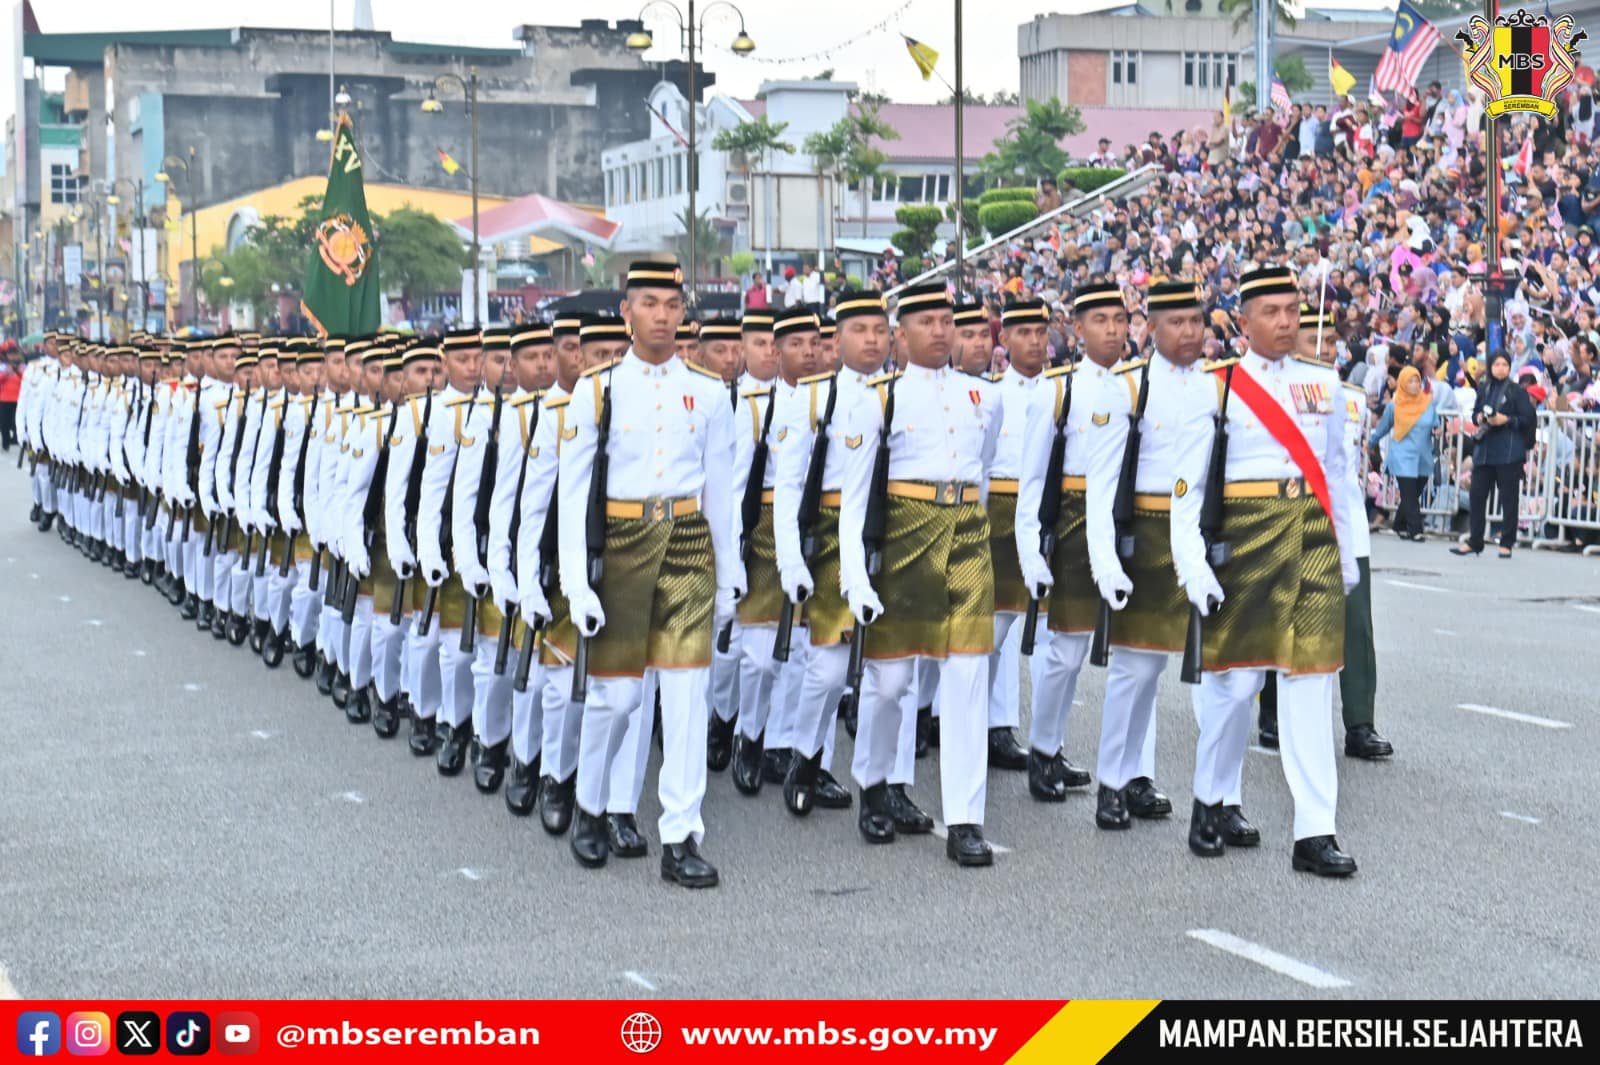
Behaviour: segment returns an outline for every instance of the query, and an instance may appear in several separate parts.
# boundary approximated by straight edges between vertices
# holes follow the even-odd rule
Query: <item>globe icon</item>
[[[640,1011],[630,1015],[622,1022],[621,1037],[624,1045],[629,1051],[640,1054],[650,1053],[660,1045],[663,1034],[661,1024],[652,1014]]]

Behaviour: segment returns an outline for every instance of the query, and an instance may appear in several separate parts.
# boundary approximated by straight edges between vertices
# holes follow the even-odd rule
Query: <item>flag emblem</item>
[[[908,36],[902,34],[908,51],[924,81],[930,80],[934,73],[939,57],[939,53],[928,45]]]
[[[683,404],[686,410],[692,412],[695,407],[695,396],[686,394],[682,396]]]
[[[969,390],[969,397],[974,406],[981,405],[981,393],[977,390]]]
[[[1489,100],[1485,111],[1493,118],[1512,112],[1533,112],[1552,119],[1557,113],[1556,96],[1573,80],[1577,59],[1576,44],[1586,39],[1586,33],[1575,27],[1571,16],[1533,15],[1522,9],[1496,17],[1492,26],[1483,15],[1472,16],[1466,29],[1455,35],[1465,44],[1468,80],[1486,94]]]
[[[316,239],[322,260],[329,270],[342,277],[347,286],[355,286],[365,271],[370,258],[371,243],[363,227],[348,214],[340,213],[325,219],[316,229]]]

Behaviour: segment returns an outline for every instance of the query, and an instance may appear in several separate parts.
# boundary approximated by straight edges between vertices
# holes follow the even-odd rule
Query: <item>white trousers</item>
[[[740,667],[743,656],[743,648],[740,625],[734,620],[727,653],[717,650],[714,639],[712,664],[708,672],[707,702],[720,721],[729,721],[736,717],[739,709]]]
[[[137,505],[130,501],[125,505],[122,547],[130,562],[141,562],[144,557],[144,544],[143,529]]]
[[[316,639],[319,629],[321,598],[320,583],[325,577],[319,573],[319,591],[312,591],[309,586],[311,564],[309,560],[295,562],[294,579],[290,593],[289,628],[291,638],[296,648],[302,647]]]
[[[298,575],[292,565],[287,574],[280,576],[279,567],[269,559],[266,576],[267,588],[267,617],[274,633],[282,633],[286,631],[289,620],[294,586]],[[388,619],[386,613],[382,621],[387,624]]]
[[[824,751],[823,768],[831,766],[832,744],[838,702],[846,687],[849,656],[849,644],[839,644],[825,647],[809,647],[796,701],[791,732],[791,745],[801,757],[811,758],[820,750]]]
[[[433,625],[426,636],[417,634],[417,618],[413,617],[407,630],[405,648],[402,655],[401,685],[410,700],[414,716],[426,720],[435,720],[442,702],[441,671],[439,667],[441,641],[437,625]]]
[[[355,611],[350,624],[349,640],[350,644],[348,671],[352,693],[359,691],[371,682],[373,675],[373,632],[374,618],[373,599],[367,596],[358,596]]]
[[[544,686],[541,695],[542,727],[541,746],[541,773],[564,782],[578,772],[581,732],[584,715],[584,704],[571,701],[573,668],[570,664],[544,668]]]
[[[994,651],[988,656],[989,668],[990,702],[989,728],[1020,726],[1020,696],[1021,626],[1017,624],[1022,615],[1014,612],[998,612],[994,620]]]
[[[1168,660],[1165,653],[1115,648],[1108,669],[1096,774],[1101,785],[1120,790],[1136,777],[1153,778],[1156,729],[1154,709],[1160,677]]]
[[[50,468],[48,463],[40,462],[34,469],[32,477],[33,499],[40,505],[43,512],[53,514],[57,512],[56,492],[50,480]]]
[[[505,673],[497,675],[493,669],[497,641],[479,634],[470,663],[473,696],[471,710],[474,733],[483,745],[493,745],[508,739],[512,729],[512,691],[513,671],[509,664]]]
[[[475,696],[473,673],[474,655],[460,651],[461,629],[446,629],[439,627],[437,613],[429,630],[438,634],[437,667],[440,679],[440,697],[438,720],[453,727],[472,719]]]
[[[113,549],[120,549],[122,545],[122,524],[115,516],[115,507],[120,497],[110,491],[100,503],[100,514],[99,523],[103,533],[103,538]]]
[[[938,693],[944,712],[940,718],[940,762],[942,807],[946,824],[983,824],[987,782],[988,666],[987,655],[953,655],[937,665]],[[908,715],[904,698],[916,679],[922,662],[908,658],[867,662],[864,672],[864,693],[857,731],[857,758],[851,773],[864,788],[882,782],[911,783],[890,779],[901,743],[903,722],[909,715],[914,723],[914,709]]]
[[[182,538],[183,534],[181,522],[174,526],[172,537],[166,540],[164,548],[168,571],[174,576],[180,579],[185,579],[188,575],[184,567],[184,561],[185,553]],[[161,525],[161,521],[157,520],[158,530]]]
[[[198,596],[202,602],[211,602],[214,598],[214,583],[211,562],[212,556],[204,553],[205,535],[192,531],[187,544],[183,545],[184,553],[184,571],[187,577],[188,591]]]
[[[768,748],[792,749],[796,746],[798,703],[811,650],[808,629],[799,624],[792,629],[790,655],[785,662],[777,663],[778,671],[772,690],[766,731]]]
[[[235,618],[250,618],[253,613],[252,606],[253,578],[252,573],[253,559],[242,554],[237,556],[235,564],[227,571],[228,583],[229,609]],[[328,624],[331,613],[333,623],[340,626],[339,633],[344,631],[338,609],[324,606],[323,624]],[[340,670],[348,670],[347,657],[340,657]],[[340,654],[345,654],[341,647]]]
[[[536,661],[531,666],[526,690],[518,693],[513,686],[511,697],[511,719],[510,734],[512,754],[523,764],[532,764],[536,756],[541,756],[541,773],[545,772],[542,760],[543,720],[546,674],[545,668]],[[516,668],[514,656],[510,669]]]
[[[648,684],[653,681],[660,688],[663,720],[663,760],[657,788],[663,811],[657,828],[663,845],[704,838],[701,815],[707,772],[705,761],[707,710],[703,697],[707,668],[680,670],[647,671],[646,677],[591,678],[583,711],[578,761],[577,797],[580,808],[594,817],[602,813],[633,812],[637,800],[626,789],[641,786],[651,738],[653,714],[643,706]],[[620,761],[630,774],[626,781],[615,776],[613,770]],[[628,810],[616,810],[619,800],[628,803]]]
[[[401,693],[401,658],[411,618],[403,616],[400,626],[393,625],[387,612],[373,612],[370,642],[372,666],[372,678],[379,701],[387,702]]]
[[[755,740],[766,731],[773,700],[773,689],[781,664],[774,659],[772,654],[776,638],[776,628],[773,624],[744,627],[737,635],[741,654],[738,667],[738,730],[746,739]],[[778,746],[769,738],[767,746]]]
[[[1242,768],[1254,711],[1254,700],[1264,681],[1264,671],[1257,669],[1240,669],[1217,673],[1203,673],[1200,684],[1192,689],[1192,699],[1199,728],[1193,785],[1194,797],[1203,804],[1236,803],[1241,799]]]
[[[1030,731],[1030,747],[1049,758],[1061,751],[1065,741],[1066,726],[1074,698],[1078,679],[1089,648],[1091,637],[1086,634],[1067,634],[1048,631],[1040,633],[1033,658],[1033,698]]]
[[[255,576],[255,559],[247,560],[250,576],[250,599],[254,618],[258,620],[270,620],[272,613],[270,581],[273,570],[269,563],[260,576]]]

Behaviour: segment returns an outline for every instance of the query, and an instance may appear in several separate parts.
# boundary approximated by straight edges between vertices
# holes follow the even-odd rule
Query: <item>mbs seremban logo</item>
[[[1468,79],[1488,96],[1487,112],[1493,118],[1511,112],[1535,112],[1546,118],[1554,118],[1558,109],[1554,98],[1572,81],[1579,56],[1575,45],[1586,39],[1586,32],[1576,28],[1570,14],[1554,18],[1520,9],[1495,18],[1493,25],[1482,15],[1471,16],[1467,28],[1455,35],[1466,47],[1465,61]]]

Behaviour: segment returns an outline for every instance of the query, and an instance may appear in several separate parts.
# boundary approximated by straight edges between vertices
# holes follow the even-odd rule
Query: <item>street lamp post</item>
[[[112,184],[112,190],[105,200],[114,207],[122,202],[115,189],[124,185],[134,191],[134,212],[130,221],[130,248],[138,247],[139,266],[137,283],[140,294],[138,327],[142,330],[146,324],[149,296],[145,250],[143,238],[144,220],[143,178],[118,178]],[[123,306],[124,327],[127,331],[131,300],[125,298]]]
[[[481,329],[482,323],[479,307],[485,305],[486,301],[483,284],[479,222],[479,120],[478,97],[479,78],[477,68],[471,65],[466,80],[451,72],[442,73],[436,76],[421,109],[426,113],[434,114],[443,113],[444,107],[436,94],[453,84],[460,87],[464,97],[470,122],[470,171],[469,175],[472,217],[472,239],[471,254],[473,277],[473,324]]]
[[[198,326],[199,264],[196,214],[198,207],[194,190],[194,177],[193,168],[197,160],[197,149],[191,145],[187,150],[187,159],[174,155],[167,156],[163,162],[163,169],[154,176],[156,180],[165,184],[172,181],[169,168],[176,166],[184,171],[184,190],[190,201],[187,206],[191,224],[191,268],[192,272],[191,297],[191,328]]]
[[[96,272],[99,290],[96,297],[96,318],[97,326],[96,339],[103,342],[106,338],[104,314],[104,305],[107,294],[105,254],[101,223],[102,201],[98,195],[92,195],[81,201],[68,218],[74,227],[85,219],[83,208],[88,207],[96,254]],[[80,297],[83,289],[83,274],[80,274]]]
[[[697,22],[695,0],[685,0],[687,11],[682,10],[671,0],[651,0],[639,11],[640,20],[652,7],[663,6],[671,10],[678,21],[680,32],[680,47],[686,48],[688,59],[687,83],[689,108],[687,185],[688,213],[686,220],[689,249],[689,302],[692,307],[697,301],[698,265],[698,218],[696,204],[699,172],[697,146],[698,109],[696,81],[698,49],[703,46],[704,18],[719,7],[729,8],[739,18],[740,28],[730,47],[737,56],[746,56],[756,48],[755,43],[746,32],[742,10],[728,0],[715,0],[704,9]],[[641,29],[630,34],[625,41],[627,47],[638,52],[646,51],[654,44],[650,31]]]

